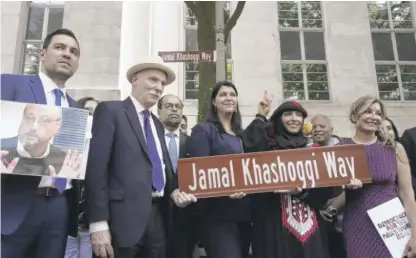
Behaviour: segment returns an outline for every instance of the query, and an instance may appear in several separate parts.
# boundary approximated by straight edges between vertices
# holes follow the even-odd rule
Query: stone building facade
[[[247,2],[245,8],[232,33],[228,53],[230,76],[239,89],[239,101],[245,126],[253,119],[264,88],[275,94],[273,108],[287,98],[298,99],[303,103],[311,115],[322,113],[330,116],[333,120],[336,135],[350,135],[353,129],[348,120],[349,107],[353,100],[364,94],[378,95],[385,101],[389,115],[402,131],[416,125],[416,35],[416,2],[339,2],[325,2]],[[42,40],[47,32],[59,27],[72,29],[79,39],[81,50],[79,69],[67,86],[71,94],[76,98],[92,96],[102,100],[122,99],[129,95],[130,87],[125,77],[126,69],[142,55],[157,55],[159,51],[196,50],[196,21],[183,2],[137,2],[133,1],[119,2],[56,2],[35,1],[31,2],[1,2],[1,73],[33,73],[36,69],[36,55]],[[177,80],[164,92],[176,94],[184,100],[186,114],[189,118],[190,128],[196,122],[197,104],[194,97],[198,87],[198,77],[194,63],[168,63],[178,75]],[[231,2],[226,8],[233,10],[237,2]]]

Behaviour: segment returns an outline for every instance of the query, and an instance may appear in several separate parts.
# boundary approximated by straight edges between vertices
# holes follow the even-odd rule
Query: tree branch
[[[198,22],[202,17],[201,16],[202,13],[200,11],[200,7],[197,2],[193,1],[185,1],[185,3],[190,10],[192,11],[195,16]]]
[[[231,31],[236,24],[237,21],[241,15],[243,10],[246,3],[245,1],[239,1],[235,10],[232,15],[228,20],[224,26],[224,38],[225,42],[227,42],[229,35]]]

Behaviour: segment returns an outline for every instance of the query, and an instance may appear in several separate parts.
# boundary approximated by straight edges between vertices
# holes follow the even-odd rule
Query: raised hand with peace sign
[[[264,93],[263,99],[259,102],[258,107],[258,114],[260,114],[264,116],[267,116],[269,113],[271,108],[271,104],[274,96],[272,95],[274,94],[269,94],[267,90],[265,90]]]

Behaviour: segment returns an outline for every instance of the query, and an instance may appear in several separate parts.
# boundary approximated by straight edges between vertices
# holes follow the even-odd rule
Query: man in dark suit
[[[169,153],[175,174],[174,179],[174,189],[177,189],[173,192],[172,197],[173,201],[179,198],[177,165],[178,159],[186,157],[186,146],[189,136],[181,132],[180,126],[183,116],[183,103],[176,95],[169,94],[162,97],[158,103],[158,115],[164,126],[165,130],[165,138],[168,148]],[[192,208],[194,207],[181,208],[175,205],[173,209],[172,218],[172,229],[169,241],[169,249],[168,258],[192,258],[195,245],[197,241],[196,231],[196,227],[193,223],[195,220],[195,214]]]
[[[173,185],[173,170],[165,140],[165,131],[163,125],[158,118],[151,113],[149,109],[156,105],[162,94],[165,86],[175,81],[175,74],[170,68],[166,66],[160,57],[149,58],[130,68],[127,72],[127,79],[132,85],[132,94],[123,101],[112,101],[100,103],[95,110],[86,177],[87,214],[89,218],[92,248],[96,256],[101,257],[133,258],[137,257],[156,258],[165,258],[171,210],[170,197]]]
[[[416,191],[416,127],[414,127],[409,129],[405,130],[400,139],[400,143],[402,144],[407,154],[411,168],[412,180],[413,189]]]
[[[52,258],[63,257],[68,233],[75,235],[77,230],[78,182],[74,180],[68,180],[62,178],[22,176],[10,175],[2,175],[1,188],[1,208],[2,258],[24,258],[28,257],[45,258]],[[42,62],[42,69],[39,75],[21,75],[1,74],[1,99],[11,101],[74,107],[78,107],[77,103],[70,96],[65,93],[65,83],[77,71],[80,52],[78,41],[72,31],[65,29],[59,29],[48,35],[45,39],[40,54],[40,58]]]

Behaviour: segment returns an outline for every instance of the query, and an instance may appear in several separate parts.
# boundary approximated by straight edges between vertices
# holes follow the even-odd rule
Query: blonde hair
[[[352,123],[356,124],[359,117],[372,105],[376,103],[380,104],[381,112],[381,118],[384,120],[387,116],[385,107],[381,100],[373,96],[365,95],[355,100],[351,106],[349,118]],[[378,140],[382,142],[387,146],[390,146],[395,149],[395,143],[393,139],[391,139],[385,131],[382,123],[380,123],[377,130],[375,134]]]

